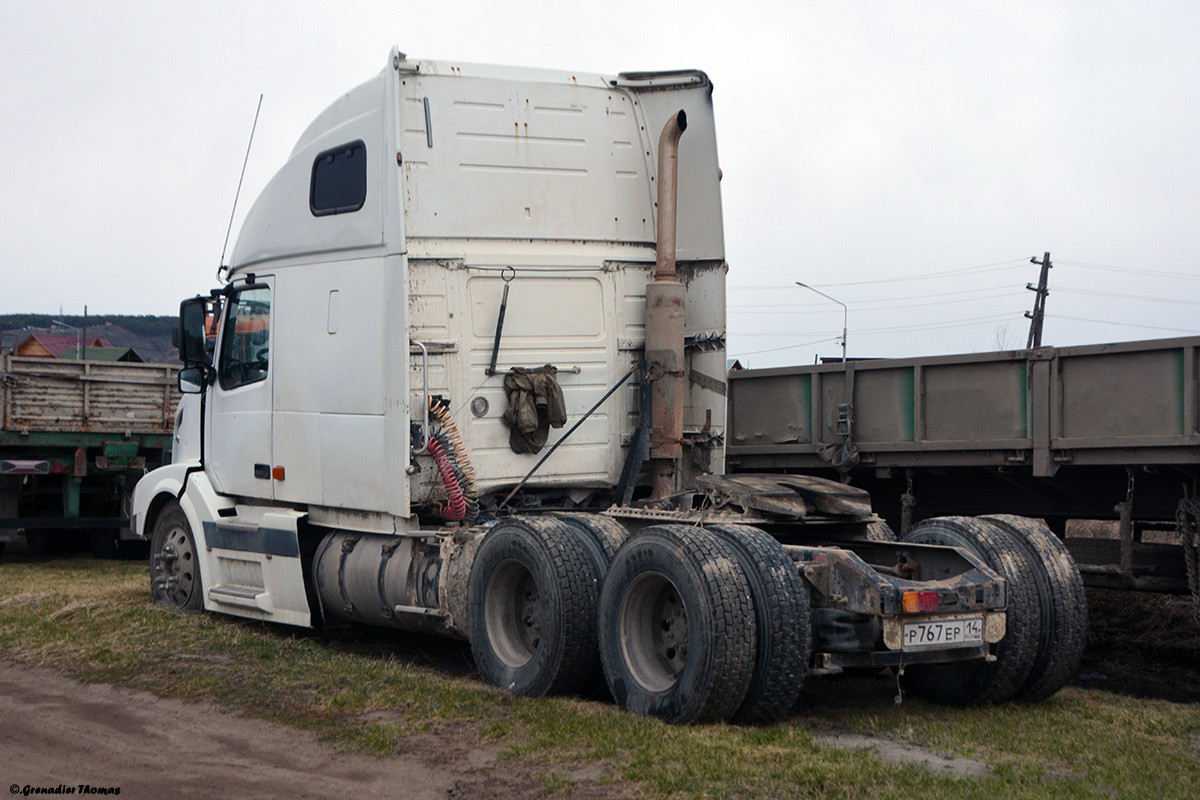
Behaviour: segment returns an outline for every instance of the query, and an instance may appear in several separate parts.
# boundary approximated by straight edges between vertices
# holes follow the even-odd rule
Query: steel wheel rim
[[[662,573],[652,572],[641,575],[630,585],[623,598],[620,613],[620,640],[625,662],[633,678],[649,691],[660,692],[669,688],[677,682],[686,665],[688,654],[688,622],[687,611],[677,587]]]
[[[528,663],[534,656],[540,644],[542,612],[540,593],[533,576],[523,564],[513,559],[501,563],[492,574],[487,585],[485,620],[489,640],[498,658],[508,667],[518,668]]]
[[[159,578],[164,597],[180,608],[185,606],[191,599],[196,583],[196,563],[194,547],[186,529],[181,526],[172,526],[167,532],[158,554],[159,566]]]

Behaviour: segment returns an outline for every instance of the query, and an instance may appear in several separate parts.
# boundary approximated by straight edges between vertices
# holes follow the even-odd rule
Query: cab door
[[[273,499],[272,463],[272,394],[273,372],[271,365],[273,277],[257,276],[254,283],[234,287],[226,302],[215,362],[216,377],[208,403],[205,436],[207,473],[220,493],[268,500]]]

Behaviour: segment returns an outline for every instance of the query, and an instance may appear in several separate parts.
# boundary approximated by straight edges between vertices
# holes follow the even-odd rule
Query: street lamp
[[[88,316],[87,307],[85,304],[83,318],[83,325],[82,329],[59,320],[52,320],[52,324],[70,328],[77,331],[77,339],[78,343],[77,348],[77,358],[80,360],[86,360],[86,356],[85,341],[87,337],[87,324]]]
[[[810,290],[825,298],[842,306],[844,315],[843,322],[842,344],[843,360],[843,364],[848,363],[847,358],[847,333],[848,311],[846,304],[811,286],[803,282],[795,281],[796,285]]]
[[[844,377],[844,402],[838,407],[837,432],[841,437],[841,444],[827,444],[818,449],[818,453],[829,460],[840,474],[843,482],[849,483],[850,473],[859,462],[859,451],[853,442],[852,433],[853,420],[854,370],[847,357],[847,339],[848,309],[845,303],[803,282],[795,281],[796,285],[810,290],[841,306],[843,310],[843,323],[842,346]],[[818,436],[814,433],[814,442]]]

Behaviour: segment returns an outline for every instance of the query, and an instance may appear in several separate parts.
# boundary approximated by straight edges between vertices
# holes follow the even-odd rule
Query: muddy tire
[[[612,518],[596,514],[561,514],[553,517],[570,527],[584,544],[592,558],[601,586],[614,556],[619,548],[630,536],[629,530]],[[581,694],[586,697],[607,701],[611,699],[597,647],[589,675],[581,688]]]
[[[596,619],[600,580],[589,552],[577,535],[563,523],[549,518],[513,518],[498,523],[485,537],[477,550],[468,581],[468,619],[471,650],[481,677],[489,683],[520,695],[538,696],[575,692],[589,676],[597,652]]]
[[[204,595],[197,547],[187,517],[178,503],[171,501],[162,510],[155,521],[151,538],[150,559],[151,589],[153,602],[188,613],[200,613],[204,606]]]
[[[614,556],[624,542],[629,538],[630,534],[626,528],[614,519],[596,514],[565,514],[552,517],[567,526],[579,537],[589,552],[602,580],[606,574]]]
[[[604,583],[599,617],[600,650],[608,685],[617,703],[628,711],[678,724],[726,721],[740,709],[750,686],[755,662],[756,634],[751,589],[732,545],[714,533],[693,526],[663,525],[650,527],[628,540],[616,554]]]
[[[990,515],[982,518],[1004,529],[1024,548],[1033,568],[1041,613],[1041,633],[1036,657],[1030,674],[1017,692],[1016,699],[1031,702],[1043,700],[1057,692],[1067,681],[1078,667],[1086,645],[1088,630],[1087,600],[1082,577],[1066,546],[1049,528],[1039,521],[1012,515]]]
[[[708,527],[733,546],[736,557],[748,580],[754,604],[757,638],[756,656],[750,685],[745,699],[730,721],[738,723],[770,724],[783,718],[795,704],[803,687],[811,655],[812,625],[809,594],[795,564],[777,540],[759,529],[744,525],[717,525]]]
[[[960,547],[973,553],[1006,580],[1008,589],[1007,627],[1006,636],[991,649],[997,660],[990,662],[912,665],[904,671],[903,685],[915,694],[937,702],[955,705],[969,705],[1005,702],[1014,698],[1030,674],[1037,654],[1041,631],[1041,616],[1034,572],[1024,554],[1024,549],[1011,534],[988,521],[965,517],[945,517],[926,520],[910,529],[900,541]]]
[[[897,536],[888,523],[882,520],[877,520],[868,524],[866,530],[865,537],[868,541],[889,542],[893,542],[897,541]]]

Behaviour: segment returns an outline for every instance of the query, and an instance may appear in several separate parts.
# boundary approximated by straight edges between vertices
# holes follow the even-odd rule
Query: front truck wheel
[[[577,691],[590,674],[597,650],[596,617],[600,583],[595,566],[584,544],[568,526],[549,518],[514,518],[501,521],[488,532],[477,550],[468,581],[468,620],[470,644],[477,668],[486,682],[517,694],[537,696]]]
[[[751,682],[745,699],[731,720],[737,723],[771,724],[783,718],[794,705],[803,687],[811,656],[812,626],[809,593],[795,564],[777,540],[761,530],[747,525],[715,525],[707,527],[730,542],[750,585],[755,609],[757,636],[757,650]]]
[[[150,565],[152,598],[156,603],[190,613],[198,613],[204,609],[203,588],[196,545],[187,517],[178,503],[172,500],[161,511],[155,521],[151,538]]]
[[[599,625],[601,657],[611,694],[624,709],[673,723],[718,722],[731,718],[741,707],[751,683],[756,649],[755,611],[748,582],[731,545],[715,533],[687,525],[655,525],[630,538],[616,554],[602,589]]]
[[[903,684],[915,694],[939,702],[957,705],[1000,703],[1013,699],[1031,673],[1036,658],[1041,631],[1041,615],[1033,569],[1022,548],[1008,532],[985,520],[965,517],[946,517],[926,520],[910,529],[902,538],[903,542],[960,547],[974,554],[1006,580],[1007,588],[1006,634],[993,650],[994,661],[911,665],[904,670]]]
[[[1034,702],[1050,697],[1063,686],[1080,664],[1086,644],[1088,629],[1087,600],[1082,577],[1065,544],[1044,524],[1037,520],[1011,515],[991,515],[982,518],[1004,529],[1025,549],[1027,558],[1033,567],[1041,614],[1041,636],[1031,672],[1016,694],[1018,700]]]

